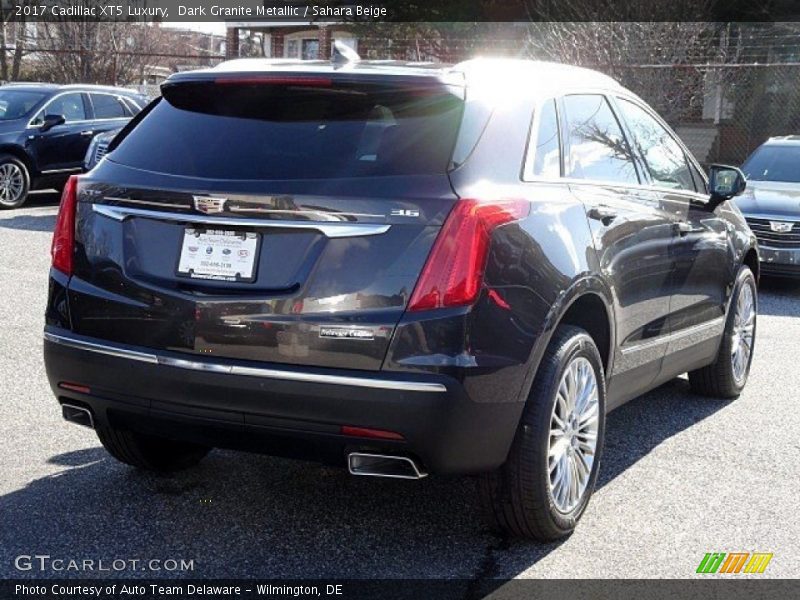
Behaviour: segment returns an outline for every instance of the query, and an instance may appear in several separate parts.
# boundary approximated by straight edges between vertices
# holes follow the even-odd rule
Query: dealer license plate
[[[259,236],[253,232],[248,232],[187,228],[184,233],[177,271],[178,275],[193,278],[226,281],[235,281],[252,282],[255,278],[255,270]]]

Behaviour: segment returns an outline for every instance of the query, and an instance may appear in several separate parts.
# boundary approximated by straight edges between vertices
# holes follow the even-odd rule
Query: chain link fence
[[[679,65],[671,66],[649,65],[608,69],[610,74],[653,106],[677,132],[702,164],[721,163],[740,165],[751,152],[771,136],[800,135],[800,63],[740,64],[729,65]]]

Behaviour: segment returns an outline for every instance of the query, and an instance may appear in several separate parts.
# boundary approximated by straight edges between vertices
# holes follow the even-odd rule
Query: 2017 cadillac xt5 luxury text
[[[730,198],[744,189],[738,169],[713,166],[710,183],[681,143],[647,105],[609,78],[588,70],[526,61],[480,60],[437,68],[389,63],[242,61],[171,76],[156,99],[124,128],[90,174],[72,178],[63,195],[55,232],[44,345],[47,374],[67,420],[92,426],[109,453],[125,463],[150,470],[175,470],[195,464],[213,447],[237,448],[347,465],[352,474],[416,479],[431,474],[479,474],[479,492],[494,526],[513,534],[547,540],[570,534],[587,505],[597,477],[607,411],[685,372],[696,393],[733,399],[746,384],[753,351],[759,263],[755,238]]]

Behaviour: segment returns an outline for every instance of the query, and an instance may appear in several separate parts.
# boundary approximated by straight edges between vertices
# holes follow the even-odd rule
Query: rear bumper
[[[800,248],[796,249],[775,248],[759,244],[759,253],[762,274],[790,277],[800,277]]]
[[[44,357],[50,385],[60,402],[89,406],[97,426],[111,425],[209,445],[343,464],[347,451],[373,451],[414,456],[432,473],[476,473],[494,469],[505,461],[522,409],[522,402],[481,402],[470,398],[456,378],[440,375],[414,375],[329,369],[301,369],[240,361],[200,360],[192,356],[113,344],[50,327],[45,330]],[[341,425],[387,430],[401,434],[404,440],[376,440],[341,435]],[[90,388],[88,394],[59,387],[63,381]]]

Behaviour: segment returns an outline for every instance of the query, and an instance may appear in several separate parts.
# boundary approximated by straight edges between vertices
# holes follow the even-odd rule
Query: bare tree
[[[27,37],[28,33],[27,22],[24,11],[18,16],[12,11],[2,10],[0,14],[0,78],[4,81],[13,81],[19,79],[22,58],[27,49]],[[11,54],[11,63],[9,68],[9,32],[13,43],[13,50]],[[29,6],[33,0],[23,0],[19,3],[23,6]],[[10,16],[7,20],[6,15]]]
[[[141,82],[146,67],[153,63],[155,56],[163,52],[163,37],[157,24],[134,22],[99,22],[88,20],[65,19],[43,23],[37,65],[37,69],[42,76],[56,82],[74,82],[112,84],[128,84]]]
[[[723,25],[707,22],[714,0],[673,0],[667,4],[633,0],[620,6],[589,0],[559,0],[558,4],[540,0],[528,0],[531,19],[527,44],[527,54],[535,58],[585,66],[602,71],[618,80],[653,104],[668,121],[676,122],[687,113],[699,110],[702,105],[704,71],[696,67],[727,50],[721,36]],[[559,21],[550,21],[557,14]]]

